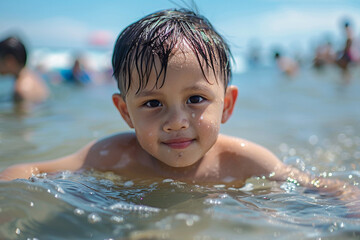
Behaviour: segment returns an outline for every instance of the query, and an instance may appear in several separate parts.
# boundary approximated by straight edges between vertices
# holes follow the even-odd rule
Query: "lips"
[[[194,140],[195,139],[183,138],[181,139],[173,139],[162,142],[169,147],[175,149],[184,149],[188,147]]]

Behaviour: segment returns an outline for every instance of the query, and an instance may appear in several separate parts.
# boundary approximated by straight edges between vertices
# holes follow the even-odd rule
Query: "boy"
[[[10,37],[0,42],[0,74],[3,75],[8,74],[12,75],[15,79],[14,89],[13,94],[13,99],[17,102],[23,101],[28,102],[36,103],[44,101],[48,97],[49,93],[47,87],[40,78],[26,67],[27,55],[25,47],[22,42],[18,39],[14,37]]]
[[[227,44],[206,19],[186,10],[166,10],[149,15],[127,27],[118,37],[114,50],[112,62],[120,93],[112,95],[113,103],[129,127],[134,129],[136,133],[122,133],[91,143],[76,153],[66,157],[51,161],[16,165],[7,169],[1,173],[1,179],[27,178],[34,174],[67,170],[75,171],[79,169],[94,169],[102,171],[111,171],[120,175],[132,178],[167,178],[196,183],[220,183],[239,187],[244,185],[247,178],[254,176],[267,176],[275,180],[291,180],[307,186],[320,187],[324,189],[345,191],[351,188],[343,188],[343,183],[325,179],[314,179],[306,174],[285,165],[275,156],[263,147],[242,139],[219,135],[220,124],[226,122],[232,113],[238,92],[236,86],[228,86],[231,73],[230,62],[230,51]]]

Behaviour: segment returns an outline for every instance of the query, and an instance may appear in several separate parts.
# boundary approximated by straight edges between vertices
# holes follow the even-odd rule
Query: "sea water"
[[[347,204],[332,196],[325,196],[290,182],[272,182],[261,176],[249,179],[243,188],[219,185],[199,185],[180,182],[172,179],[128,179],[106,172],[87,171],[72,173],[66,171],[7,182],[0,182],[0,239],[360,239],[360,218],[348,216],[355,212],[349,209]],[[320,72],[304,68],[297,76],[290,78],[280,74],[275,68],[258,68],[233,76],[232,84],[239,86],[239,97],[232,117],[221,129],[222,133],[249,139],[267,147],[286,163],[318,176],[340,179],[358,188],[360,178],[359,164],[360,158],[360,72],[354,69],[350,82],[343,81],[340,73],[335,68]],[[70,154],[91,141],[117,132],[129,130],[112,104],[111,94],[116,92],[115,84],[81,87],[49,83],[53,97],[46,103],[30,110],[16,107],[8,99],[6,89],[10,89],[12,82],[5,80],[0,82],[1,89],[0,118],[0,170],[15,163],[47,160]]]

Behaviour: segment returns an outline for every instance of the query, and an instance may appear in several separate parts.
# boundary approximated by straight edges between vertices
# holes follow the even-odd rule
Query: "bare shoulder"
[[[26,100],[32,102],[41,102],[48,98],[48,97],[50,93],[48,88],[44,81],[39,75],[25,67],[20,73],[16,82],[14,92],[16,99],[22,100]]]
[[[254,154],[259,155],[273,155],[269,150],[262,146],[251,141],[241,138],[234,137],[225,135],[219,135],[218,144],[222,149],[229,151],[234,152],[234,154],[239,154],[245,157],[250,157],[254,155]]]
[[[219,135],[218,143],[217,144],[220,152],[228,159],[236,159],[236,164],[242,169],[246,169],[248,175],[253,176],[257,176],[269,174],[276,171],[284,166],[282,162],[270,151],[266,148],[260,145],[245,139],[239,138],[223,135]]]
[[[100,140],[94,143],[88,150],[84,165],[85,168],[93,168],[104,171],[111,170],[116,164],[120,164],[128,161],[134,158],[134,154],[138,151],[138,144],[134,133],[122,133],[113,135]]]
[[[132,145],[136,140],[136,136],[135,133],[131,132],[127,132],[125,133],[120,133],[113,135],[111,135],[96,142],[93,146],[94,149],[105,149],[111,147],[128,147]]]

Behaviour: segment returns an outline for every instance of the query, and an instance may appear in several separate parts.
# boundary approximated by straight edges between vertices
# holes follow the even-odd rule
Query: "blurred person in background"
[[[350,22],[348,21],[349,20],[345,21],[343,26],[344,26],[345,37],[346,39],[344,49],[339,52],[338,56],[339,56],[336,60],[336,64],[342,71],[342,77],[345,84],[349,84],[351,77],[351,75],[349,71],[349,67],[357,61],[357,55],[354,47],[354,43],[353,32]]]
[[[337,65],[343,70],[346,71],[348,70],[348,66],[353,60],[352,46],[353,42],[353,32],[350,26],[350,25],[349,21],[345,21],[344,26],[345,33],[346,37],[346,40],[344,48],[340,53],[340,57],[336,60]]]
[[[274,56],[274,58],[276,62],[279,69],[288,76],[294,76],[298,73],[299,67],[298,63],[294,60],[288,57],[283,57],[279,51],[275,51]]]
[[[315,54],[314,60],[313,61],[313,65],[316,69],[320,69],[327,65],[329,65],[334,64],[335,60],[335,52],[333,49],[332,43],[329,41],[328,40],[325,44],[321,44],[321,45],[317,47]]]
[[[92,83],[92,78],[90,72],[90,71],[86,65],[85,60],[83,56],[78,56],[74,58],[74,62],[70,70],[66,70],[62,72],[62,76],[63,76],[65,82],[73,83],[79,85],[87,85],[91,83]]]
[[[43,80],[26,66],[27,58],[27,53],[26,49],[24,45],[18,38],[14,37],[9,37],[0,42],[0,75],[9,75],[13,77],[15,81],[13,91],[13,98],[15,102],[26,102],[37,103],[42,102],[47,99],[49,95],[49,91],[46,85]]]

